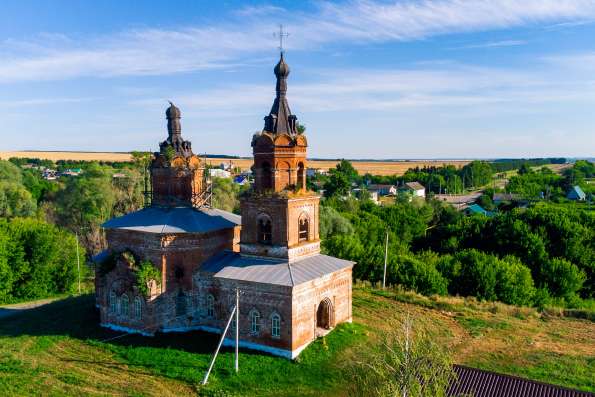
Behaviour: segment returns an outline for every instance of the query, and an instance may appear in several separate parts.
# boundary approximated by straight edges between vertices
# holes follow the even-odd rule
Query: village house
[[[425,187],[420,183],[416,181],[417,182],[408,182],[404,183],[404,185],[398,189],[398,191],[404,193],[409,194],[414,197],[420,197],[425,198]]]
[[[227,179],[231,178],[231,172],[220,168],[211,168],[213,169],[209,169],[209,175],[212,177],[223,178]]]
[[[241,199],[241,216],[209,207],[209,194],[204,162],[193,153],[190,142],[182,139],[179,109],[172,104],[166,111],[168,136],[154,155],[151,166],[151,206],[110,220],[104,224],[108,247],[97,259],[96,298],[102,326],[117,330],[153,335],[159,332],[180,332],[195,330],[221,333],[235,305],[236,293],[240,295],[238,328],[241,346],[293,359],[311,342],[343,322],[350,322],[352,318],[352,262],[320,254],[319,230],[319,195],[306,188],[307,137],[298,131],[297,117],[291,113],[286,96],[289,68],[282,55],[274,70],[277,79],[276,96],[262,131],[252,137],[254,184]],[[231,339],[224,339],[225,344],[233,343]]]
[[[396,195],[397,193],[397,188],[395,185],[385,184],[371,184],[367,186],[368,191],[373,192],[374,192],[379,196]]]
[[[586,199],[586,195],[579,185],[574,185],[570,190],[567,195],[567,198],[570,200],[581,201],[585,201]]]

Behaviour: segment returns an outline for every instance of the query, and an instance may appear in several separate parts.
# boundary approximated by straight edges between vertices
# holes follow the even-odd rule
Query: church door
[[[330,329],[333,325],[333,309],[331,301],[327,297],[318,305],[317,314],[317,327],[326,329]]]

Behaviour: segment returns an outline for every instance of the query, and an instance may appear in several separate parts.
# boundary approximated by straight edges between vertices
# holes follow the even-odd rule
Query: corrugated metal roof
[[[133,230],[151,233],[202,233],[221,229],[230,228],[241,224],[241,217],[226,211],[215,209],[199,209],[188,207],[175,207],[171,208],[159,207],[150,207],[108,220],[102,226],[108,229],[122,229]]]
[[[208,260],[202,265],[201,270],[214,273],[214,277],[218,278],[254,282],[286,286],[295,286],[351,266],[355,263],[353,262],[319,254],[293,262],[289,262],[285,259],[268,258],[248,256],[228,251],[224,251]]]
[[[457,375],[457,380],[450,384],[447,393],[448,396],[457,397],[462,395],[472,397],[593,397],[595,394],[530,380],[517,377],[468,367],[455,364],[454,369]]]

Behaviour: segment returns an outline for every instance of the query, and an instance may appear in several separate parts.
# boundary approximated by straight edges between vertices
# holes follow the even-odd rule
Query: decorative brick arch
[[[282,186],[287,186],[291,184],[292,184],[291,171],[291,166],[289,162],[283,161],[281,161],[277,163],[276,168],[276,172],[278,180],[278,183]]]
[[[310,215],[306,212],[302,212],[298,219],[298,242],[310,241],[311,237],[310,229],[311,221]]]
[[[268,245],[272,244],[272,220],[270,216],[266,213],[262,212],[256,217],[257,239],[260,244],[264,244]]]
[[[329,297],[325,298],[319,303],[316,314],[316,325],[320,328],[329,329],[333,328],[335,323],[335,318],[334,307]]]

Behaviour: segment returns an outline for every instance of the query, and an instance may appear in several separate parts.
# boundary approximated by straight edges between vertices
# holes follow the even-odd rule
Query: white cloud
[[[158,75],[234,66],[270,49],[275,42],[271,32],[278,21],[283,20],[292,35],[286,47],[297,50],[303,50],[330,43],[340,42],[401,41],[421,39],[436,35],[507,28],[539,23],[563,23],[595,17],[595,0],[433,0],[387,2],[361,0],[339,3],[321,3],[315,12],[288,12],[277,7],[268,6],[243,8],[225,23],[205,25],[177,30],[146,29],[116,33],[108,36],[82,40],[58,34],[43,34],[35,41],[5,40],[0,46],[3,61],[0,65],[0,82],[72,79],[83,76],[104,77],[127,75]]]
[[[524,40],[503,40],[499,41],[495,41],[477,44],[473,44],[450,48],[453,49],[470,49],[491,48],[508,47],[515,46],[519,46],[528,44],[528,42]]]

